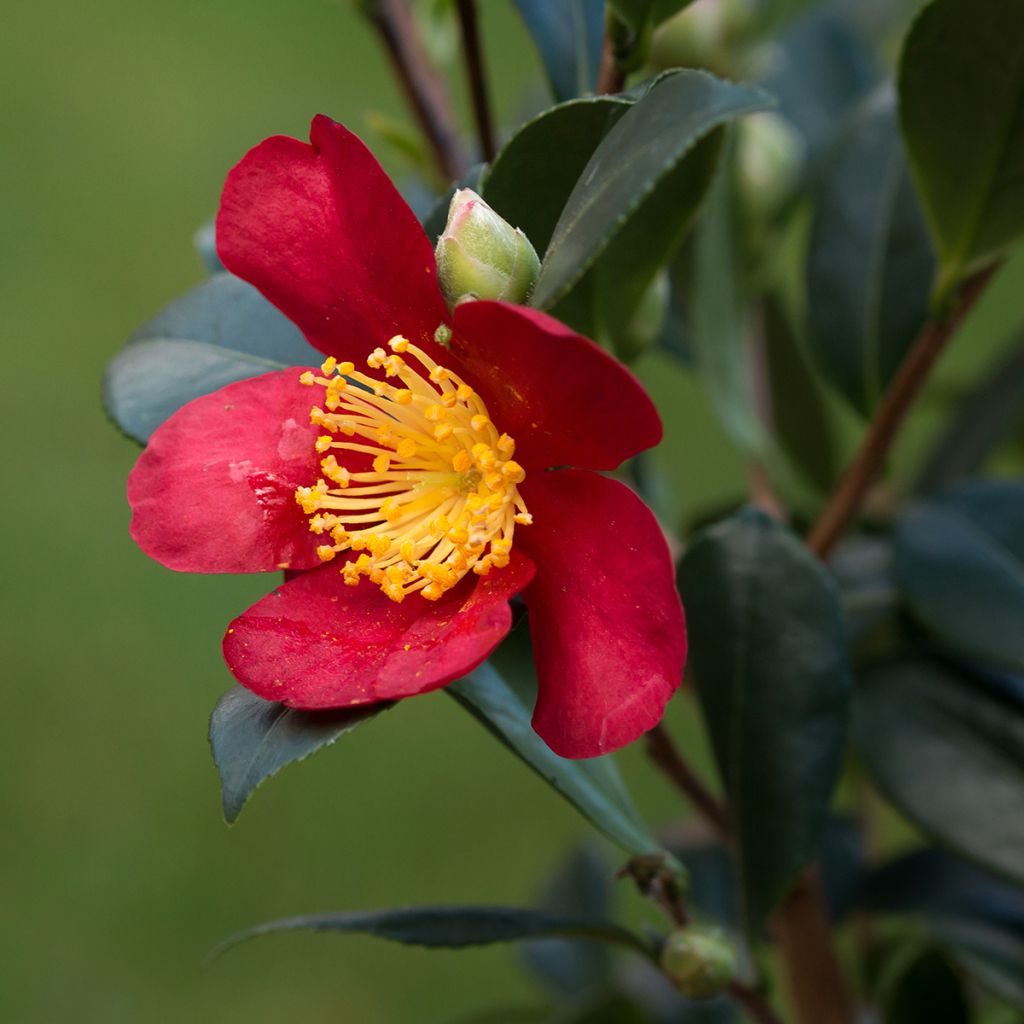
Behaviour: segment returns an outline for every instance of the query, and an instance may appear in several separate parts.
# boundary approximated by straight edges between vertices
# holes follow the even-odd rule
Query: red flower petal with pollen
[[[516,440],[516,459],[527,468],[561,466],[601,470],[613,470],[627,458],[660,442],[663,428],[656,409],[637,379],[622,365],[589,340],[540,311],[497,302],[479,301],[460,304],[455,311],[452,349],[486,403],[493,422]]]
[[[686,650],[684,617],[664,536],[650,511],[627,487],[613,480],[585,471],[566,470],[532,475],[521,488],[535,524],[516,532],[517,543],[537,564],[537,576],[525,592],[540,687],[532,725],[554,752],[571,759],[601,755],[632,742],[660,721],[665,706],[681,682]]]
[[[170,568],[181,571],[242,573],[268,571],[284,567],[307,568],[321,564],[315,553],[317,540],[309,531],[308,520],[294,500],[295,487],[314,483],[320,473],[315,445],[318,429],[309,423],[313,392],[297,382],[301,369],[289,369],[234,383],[186,404],[156,430],[128,478],[127,493],[133,512],[131,535],[148,555]]]
[[[398,605],[365,579],[356,587],[345,586],[335,562],[297,577],[264,598],[233,622],[224,640],[224,657],[236,678],[257,695],[305,710],[366,704],[429,692],[465,675],[479,665],[507,633],[512,622],[508,599],[528,584],[535,571],[530,560],[515,553],[507,567],[480,578],[472,574],[434,603],[414,594]]]
[[[250,151],[230,173],[224,189],[216,226],[217,250],[226,268],[253,285],[300,327],[310,342],[326,354],[358,362],[397,332],[419,343],[431,345],[435,329],[449,317],[438,288],[433,248],[415,217],[372,154],[354,134],[321,114],[312,121],[311,145],[284,136],[271,137]]]

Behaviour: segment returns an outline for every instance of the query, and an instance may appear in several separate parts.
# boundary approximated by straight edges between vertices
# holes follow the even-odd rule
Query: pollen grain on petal
[[[439,365],[406,338],[398,334],[369,354],[367,366],[382,376],[363,374],[353,364],[330,357],[320,366],[321,374],[306,370],[300,382],[323,388],[322,404],[311,409],[311,422],[325,431],[315,440],[322,476],[311,485],[297,488],[294,498],[309,518],[309,530],[324,539],[316,551],[324,563],[348,552],[339,571],[343,584],[355,586],[366,576],[396,603],[413,593],[435,602],[470,572],[483,576],[509,565],[515,527],[533,522],[517,489],[527,474],[513,458],[516,442],[493,425],[481,397],[449,368]],[[356,469],[355,458],[368,460],[371,470]]]

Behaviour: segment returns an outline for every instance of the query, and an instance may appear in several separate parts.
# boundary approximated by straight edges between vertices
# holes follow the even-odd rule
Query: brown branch
[[[445,181],[455,180],[463,174],[469,163],[458,134],[456,118],[443,80],[428,58],[413,17],[406,0],[371,0],[358,6],[378,32],[411,108],[432,149],[437,166]]]
[[[683,758],[675,743],[664,728],[663,724],[658,724],[646,734],[647,753],[651,760],[685,797],[703,816],[723,842],[729,842],[730,830],[728,815],[724,806],[711,792]]]
[[[625,84],[625,74],[619,65],[615,57],[613,45],[610,36],[606,33],[603,47],[596,91],[598,95],[603,95],[621,92]]]
[[[481,155],[486,162],[492,162],[496,154],[496,148],[488,95],[486,76],[484,70],[482,46],[479,34],[475,0],[457,0],[457,9],[463,44],[463,52]]]
[[[807,538],[807,545],[819,558],[826,558],[857,514],[870,487],[880,474],[892,444],[937,359],[981,295],[999,265],[994,263],[965,282],[952,307],[944,316],[928,321],[916,339],[885,396],[851,465]]]

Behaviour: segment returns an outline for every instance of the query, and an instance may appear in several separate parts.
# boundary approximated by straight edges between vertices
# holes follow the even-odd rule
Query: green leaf
[[[514,226],[521,228],[539,253],[546,250],[562,210],[582,172],[602,139],[635,101],[624,97],[601,96],[572,100],[545,111],[519,128],[498,154],[482,182],[483,196],[493,208]],[[551,159],[554,152],[558,154],[557,160]]]
[[[940,301],[964,277],[996,257],[1024,231],[1024,54],[1024,0],[933,0],[915,20],[904,47],[899,70],[900,115],[914,175],[940,254],[940,273],[936,296]]]
[[[755,396],[750,349],[750,324],[738,236],[737,209],[733,168],[733,150],[731,146],[722,172],[715,180],[695,230],[689,308],[688,337],[697,372],[712,405],[733,441],[746,453],[764,451],[767,439]]]
[[[933,449],[921,473],[917,487],[922,492],[938,491],[976,473],[983,465],[990,454],[1017,429],[1024,425],[1024,409],[1019,398],[1024,392],[1024,334],[1018,334],[993,369],[967,399],[948,425]]]
[[[824,369],[837,388],[865,416],[872,412],[926,318],[935,264],[931,241],[912,184],[898,129],[892,94],[886,91],[877,94],[859,110],[838,156],[819,189],[807,263],[808,312],[812,341]]]
[[[913,505],[898,521],[894,567],[896,580],[917,617],[948,646],[1024,674],[1024,525],[1024,484],[1006,481],[981,481],[968,484],[939,498]]]
[[[586,92],[592,92],[596,86],[600,65],[604,25],[604,0],[513,0],[539,52],[556,100],[567,100]]]
[[[265,780],[287,765],[305,758],[391,707],[392,703],[381,703],[365,707],[318,711],[300,711],[263,699],[236,685],[220,698],[210,718],[209,741],[221,782],[224,817],[230,824],[235,821],[252,792]]]
[[[870,672],[856,689],[854,703],[854,737],[866,764],[886,796],[929,835],[979,864],[1016,881],[1024,881],[1024,713],[1010,701],[963,683],[947,665],[924,660],[899,663]]]
[[[1021,936],[987,925],[956,920],[939,922],[936,930],[939,938],[943,940],[954,960],[984,988],[998,998],[1024,1010],[1024,940]]]
[[[823,493],[829,492],[837,481],[838,471],[835,430],[824,396],[822,386],[812,370],[789,319],[779,303],[769,300],[763,306],[763,332],[769,384],[772,428],[779,445],[797,468]]]
[[[691,662],[721,777],[727,792],[736,842],[742,901],[748,928],[755,929],[768,916],[817,847],[838,772],[845,738],[850,671],[842,610],[835,581],[793,534],[760,512],[748,509],[702,532],[692,543],[679,569],[680,588],[687,611]]]
[[[103,398],[108,414],[127,435],[145,444],[154,430],[182,405],[227,384],[293,365],[317,366],[323,358],[307,343],[297,328],[251,286],[228,274],[218,274],[178,299],[135,332],[119,355],[108,365],[103,384]]]
[[[453,949],[553,936],[603,941],[622,946],[651,958],[651,950],[643,940],[628,930],[608,921],[563,918],[528,908],[493,906],[426,906],[372,911],[307,915],[267,922],[232,935],[212,950],[207,959],[212,960],[228,949],[249,939],[274,932],[299,929],[306,930],[365,934],[407,945]]]
[[[661,185],[674,195],[679,207],[671,212],[679,227],[687,225],[708,183],[704,175],[692,173],[685,159],[698,142],[719,126],[738,116],[771,105],[768,96],[755,88],[725,82],[703,72],[688,70],[662,77],[614,126],[591,157],[565,206],[547,250],[532,300],[538,308],[549,308],[565,296],[641,208],[647,198],[659,195]],[[676,173],[690,182],[688,192],[680,197],[664,180]]]
[[[529,707],[498,672],[486,662],[468,677],[447,687],[446,691],[483,723],[491,732],[584,815],[591,823],[625,851],[632,854],[659,853],[660,847],[637,812],[611,755],[583,760],[570,760],[559,757],[539,738],[532,728]]]
[[[972,1017],[959,977],[944,955],[935,949],[927,949],[912,957],[902,968],[898,977],[892,980],[884,999],[884,1019],[887,1024],[919,1024],[923,1021],[933,1024],[968,1024]]]

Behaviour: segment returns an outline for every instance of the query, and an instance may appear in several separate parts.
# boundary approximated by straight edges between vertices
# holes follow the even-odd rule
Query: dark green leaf
[[[971,1018],[970,1010],[959,978],[945,957],[935,949],[927,949],[910,960],[891,983],[884,999],[884,1019],[887,1024],[921,1024],[924,1020],[930,1024],[967,1024]]]
[[[486,164],[480,163],[472,167],[440,197],[423,220],[424,231],[432,243],[443,233],[447,223],[448,210],[454,193],[459,189],[468,188],[479,192],[486,169]]]
[[[941,269],[937,295],[941,297],[962,278],[997,255],[1024,232],[1024,50],[1024,0],[934,0],[920,13],[907,38],[900,64],[899,83],[901,120],[915,178],[939,251]]]
[[[691,661],[737,837],[737,853],[745,919],[755,929],[771,911],[818,845],[843,751],[850,681],[849,659],[838,587],[824,568],[790,532],[761,513],[749,509],[706,530],[692,543],[680,567],[680,588],[688,615]]]
[[[611,922],[564,918],[528,908],[489,906],[426,906],[375,911],[306,915],[264,923],[232,935],[212,950],[207,959],[213,959],[228,949],[251,938],[273,932],[297,929],[365,934],[408,945],[451,949],[556,936],[603,941],[622,946],[649,957],[652,953],[646,943],[633,933]]]
[[[968,484],[944,496],[912,506],[901,518],[897,527],[894,568],[896,579],[917,617],[948,646],[1024,674],[1024,517],[1024,483],[988,481]]]
[[[299,330],[252,287],[229,274],[218,274],[171,304],[132,335],[129,343],[107,368],[103,385],[104,404],[110,416],[126,434],[144,443],[165,419],[187,402],[227,384],[291,365],[316,365],[323,359],[305,340]]]
[[[484,199],[513,226],[520,227],[540,254],[546,250],[559,217],[578,179],[601,140],[634,102],[624,97],[603,96],[572,100],[549,109],[519,128],[498,154],[482,183]],[[551,159],[556,151],[559,158]]]
[[[1024,1011],[1024,938],[988,926],[970,922],[951,920],[939,924],[936,930],[939,937],[946,945],[954,959],[983,987],[1002,1000]]]
[[[476,716],[500,740],[582,813],[596,827],[625,851],[634,854],[659,852],[660,848],[636,810],[611,755],[583,760],[570,760],[559,757],[537,736],[531,725],[529,708],[499,673],[490,665],[485,663],[468,677],[449,686],[445,691]]]
[[[876,95],[859,111],[837,159],[820,187],[808,255],[807,282],[811,337],[822,364],[834,384],[855,407],[867,416],[877,403],[926,318],[935,265],[932,245],[913,189],[897,125],[892,95],[887,91]]]
[[[963,683],[949,667],[937,662],[915,660],[881,668],[868,675],[856,689],[854,705],[855,739],[866,764],[889,799],[931,836],[981,865],[1018,881],[1024,880],[1024,713],[1010,702]]]
[[[799,470],[823,493],[832,490],[838,475],[835,429],[819,381],[814,374],[792,326],[778,303],[769,301],[763,307],[763,332],[769,384],[772,426],[777,442]]]
[[[819,9],[795,23],[780,37],[772,41],[772,57],[760,82],[767,91],[778,98],[779,112],[796,130],[804,142],[807,170],[812,171],[823,154],[827,152],[851,108],[866,95],[876,77],[871,57],[864,42],[853,30],[848,20],[831,10]],[[784,5],[776,0],[764,7],[778,14]]]
[[[953,418],[935,446],[921,474],[918,486],[919,491],[937,491],[977,472],[995,449],[1024,423],[1024,407],[1020,400],[1024,390],[1024,335],[1017,335],[996,367],[967,399]]]
[[[265,780],[290,763],[302,760],[393,705],[385,703],[365,707],[318,711],[300,711],[262,699],[237,684],[220,698],[210,718],[209,738],[214,760],[220,776],[224,816],[230,824],[235,821],[252,792]]]
[[[513,0],[539,52],[556,100],[567,100],[595,89],[599,72],[604,24],[604,0]]]
[[[545,257],[533,297],[534,305],[547,309],[568,293],[650,196],[658,194],[658,187],[668,175],[679,173],[691,178],[693,191],[673,214],[678,225],[686,226],[708,183],[700,174],[689,175],[679,167],[697,143],[722,124],[738,116],[770,105],[770,99],[757,89],[723,81],[703,72],[688,70],[663,77],[619,121],[605,137],[586,166],[561,215]]]

